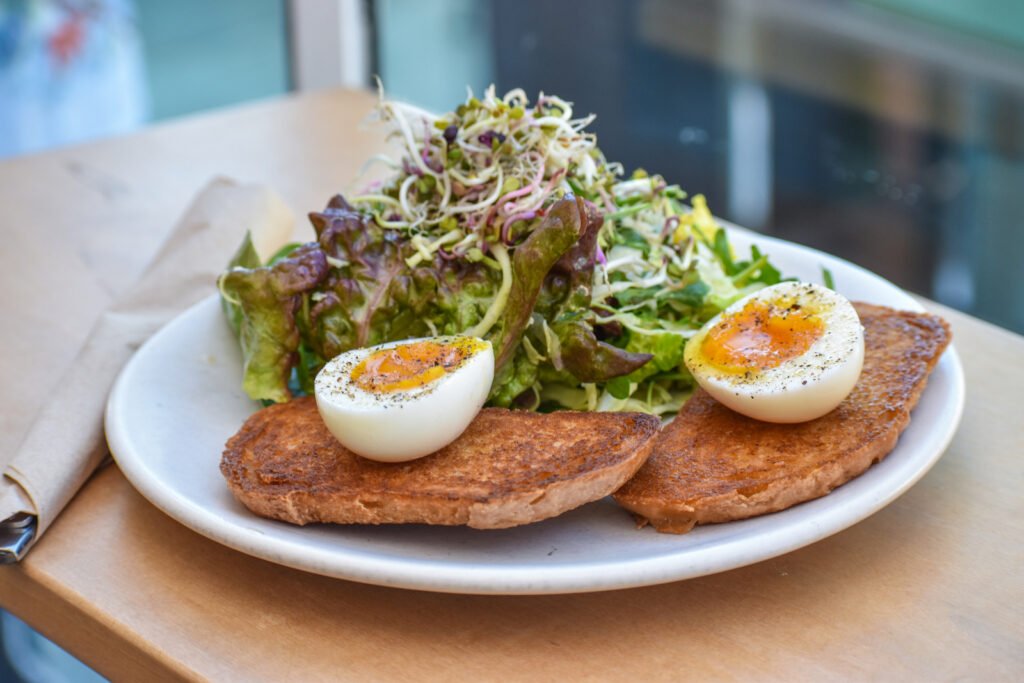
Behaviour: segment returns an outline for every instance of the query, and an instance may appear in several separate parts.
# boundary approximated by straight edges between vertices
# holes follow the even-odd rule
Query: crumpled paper
[[[67,373],[62,377],[3,472],[0,482],[0,521],[23,511],[37,516],[35,543],[109,453],[104,436],[103,419],[108,395],[121,368],[145,340],[185,309],[215,291],[215,280],[242,241],[246,230],[250,230],[258,253],[265,258],[291,237],[295,223],[293,214],[276,194],[264,186],[238,184],[228,179],[215,179],[201,191],[136,284],[100,317]]]

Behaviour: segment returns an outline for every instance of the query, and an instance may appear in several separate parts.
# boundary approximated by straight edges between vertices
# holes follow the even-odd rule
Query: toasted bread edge
[[[508,528],[543,520],[609,495],[632,477],[648,459],[661,423],[652,416],[636,415],[641,431],[635,436],[639,445],[616,462],[575,477],[481,501],[466,498],[366,491],[353,496],[334,494],[327,496],[302,490],[269,493],[243,487],[240,483],[244,478],[240,465],[232,459],[222,459],[221,470],[234,497],[254,514],[299,525],[323,523],[380,525],[385,524],[423,524],[453,526],[464,525],[478,529]],[[226,451],[230,451],[236,434],[229,442]]]
[[[863,473],[894,450],[902,433],[910,423],[911,415],[926,387],[931,373],[951,341],[951,331],[947,322],[936,315],[897,311],[900,315],[928,316],[942,328],[944,335],[939,341],[937,351],[927,364],[926,371],[914,387],[905,404],[899,421],[882,437],[824,463],[809,477],[805,474],[773,480],[764,489],[746,496],[737,490],[701,499],[692,505],[673,501],[666,502],[651,498],[628,499],[612,494],[617,503],[634,515],[639,528],[648,524],[661,533],[683,534],[692,530],[695,525],[736,521],[783,510],[824,496]],[[879,310],[885,307],[867,305],[870,309]]]

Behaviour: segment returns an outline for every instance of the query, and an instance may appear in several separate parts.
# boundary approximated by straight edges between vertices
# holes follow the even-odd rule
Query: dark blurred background
[[[909,289],[1018,332],[1024,332],[1024,51],[1024,3],[1019,0],[551,0],[174,0],[0,0],[0,159],[130,130],[150,123],[284,93],[334,86],[367,87],[379,73],[390,95],[439,111],[452,108],[465,97],[466,87],[545,91],[575,102],[577,113],[598,113],[594,127],[607,158],[663,175],[692,193],[705,193],[715,213],[732,222],[841,255]],[[4,646],[17,673],[0,663],[0,679],[90,681],[95,676],[8,615],[2,620]]]

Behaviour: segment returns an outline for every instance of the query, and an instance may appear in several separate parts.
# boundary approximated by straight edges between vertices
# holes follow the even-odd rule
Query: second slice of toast
[[[685,533],[695,525],[742,519],[777,511],[824,495],[862,472],[892,451],[924,389],[928,376],[951,339],[947,324],[936,316],[861,303],[854,304],[865,330],[865,357],[863,371],[853,391],[835,410],[815,420],[796,424],[776,424],[759,421],[732,411],[699,389],[675,418],[654,441],[651,457],[633,479],[614,494],[617,502],[635,515],[641,524],[650,524],[660,532]]]

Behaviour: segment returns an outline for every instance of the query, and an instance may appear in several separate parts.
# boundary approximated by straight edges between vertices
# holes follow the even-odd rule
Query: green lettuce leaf
[[[643,334],[631,332],[626,347],[628,351],[638,354],[647,354],[651,358],[650,362],[627,375],[616,378],[607,384],[608,392],[618,399],[629,398],[633,387],[651,378],[667,373],[677,374],[682,364],[686,338],[681,335],[669,332]]]
[[[505,308],[495,326],[491,339],[495,355],[495,378],[490,399],[497,405],[509,405],[516,395],[530,386],[523,386],[526,376],[521,363],[517,366],[513,361],[546,279],[554,266],[577,241],[586,225],[586,213],[582,199],[567,197],[555,203],[540,223],[515,250],[512,259],[512,285]]]
[[[533,387],[538,379],[539,369],[538,364],[532,361],[524,354],[516,354],[510,362],[503,367],[501,381],[495,381],[489,400],[493,405],[504,406],[513,406],[518,398],[523,395]]]
[[[239,310],[238,333],[243,355],[243,389],[254,400],[288,401],[292,395],[288,385],[293,368],[297,362],[301,337],[296,315],[302,305],[303,295],[323,280],[327,273],[328,264],[323,252],[314,245],[305,245],[271,267],[235,267],[221,276],[218,283],[223,298]]]
[[[228,263],[228,270],[236,268],[259,268],[262,264],[253,244],[250,230],[246,231],[243,241],[236,252]],[[234,333],[238,337],[244,314],[240,305],[225,296],[221,296],[221,303],[226,318]]]
[[[567,384],[606,382],[615,378],[641,379],[662,371],[667,351],[629,332],[607,341],[595,334],[591,304],[597,243],[602,218],[591,204],[570,195],[553,204],[506,260],[445,259],[439,252],[431,259],[411,259],[417,249],[403,232],[382,228],[370,217],[355,211],[339,195],[321,212],[310,214],[317,241],[281,252],[270,266],[256,268],[250,240],[240,249],[236,267],[220,278],[226,313],[237,329],[245,360],[244,389],[255,399],[286,401],[295,392],[311,392],[316,373],[328,359],[351,349],[396,340],[435,335],[466,333],[479,325],[493,345],[496,363],[490,403],[504,406],[536,403],[539,386],[551,380]],[[707,286],[696,283],[676,292],[658,294],[673,298],[677,304],[697,304]],[[539,337],[532,321],[544,320],[546,340]],[[529,327],[533,340],[529,354],[522,340]]]
[[[579,382],[598,382],[631,373],[651,359],[650,354],[635,354],[599,340],[589,322],[597,243],[603,219],[593,204],[583,204],[585,221],[580,238],[559,260],[551,269],[544,286],[549,304],[545,307],[538,306],[538,311],[553,321],[552,330],[559,340],[561,365]],[[562,297],[553,296],[554,292],[562,292]]]
[[[552,329],[559,338],[561,349],[561,358],[565,368],[578,380],[585,383],[606,381],[613,378],[643,371],[644,366],[656,356],[647,352],[633,352],[628,349],[621,349],[597,339],[592,327],[580,321],[556,324]]]

